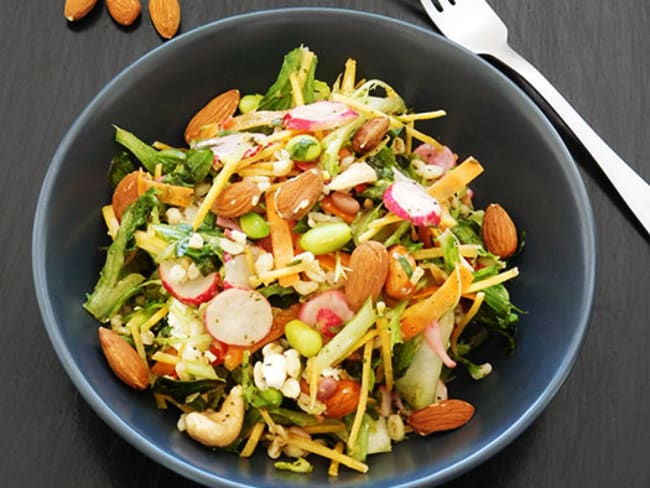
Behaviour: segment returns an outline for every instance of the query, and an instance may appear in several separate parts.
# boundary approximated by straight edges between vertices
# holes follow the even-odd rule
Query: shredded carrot
[[[335,253],[330,253],[317,256],[315,257],[319,263],[320,267],[326,271],[335,271],[337,266],[337,253],[339,257],[341,265],[345,267],[349,266],[350,254],[343,252],[337,251],[339,252]]]
[[[368,394],[369,386],[373,344],[373,340],[369,340],[364,344],[361,386],[358,405],[348,439],[347,444],[349,449],[354,449],[356,444],[365,413],[368,400]]]
[[[348,58],[346,61],[345,66],[343,77],[341,85],[341,91],[345,94],[351,94],[354,90],[356,74],[356,60],[352,58]]]
[[[307,433],[312,434],[320,434],[337,433],[341,432],[345,430],[345,423],[339,421],[335,422],[330,422],[315,424],[305,425],[300,428]]]
[[[212,205],[218,196],[223,190],[232,176],[238,168],[239,161],[234,159],[230,159],[225,162],[223,167],[213,181],[212,185],[205,198],[199,207],[192,224],[193,229],[196,230],[202,223]]]
[[[477,313],[481,306],[484,300],[485,296],[485,292],[478,292],[470,308],[459,323],[453,330],[450,339],[450,346],[453,353],[457,356],[457,343],[458,339],[466,326],[473,318]]]
[[[265,423],[268,427],[270,434],[278,435],[286,439],[287,435],[285,429],[277,425],[268,412],[265,408],[259,408],[258,410],[261,416]]]
[[[140,331],[144,332],[149,330],[161,320],[169,313],[169,307],[166,305],[164,305],[153,314],[140,326]]]
[[[271,241],[273,252],[275,268],[281,268],[286,266],[294,259],[294,250],[291,229],[288,222],[280,217],[275,206],[274,192],[266,192],[265,199],[267,211],[267,220],[269,224],[270,230]],[[299,281],[299,275],[297,273],[280,277],[278,281],[281,286],[286,287],[291,286]]]
[[[304,101],[302,93],[302,87],[298,78],[296,71],[292,71],[289,76],[289,79],[291,87],[292,95],[294,102],[294,106],[299,106],[304,105]]]
[[[366,344],[370,342],[371,343],[377,335],[377,330],[373,329],[365,333],[358,342],[353,345],[347,352],[347,354],[357,350],[362,347]]]
[[[517,267],[515,267],[510,269],[499,274],[471,284],[471,285],[464,289],[463,291],[467,293],[471,293],[479,291],[484,289],[504,282],[517,276],[518,276],[519,272]]]
[[[413,258],[417,260],[438,258],[443,257],[444,253],[442,248],[438,247],[431,247],[433,248],[420,249],[412,253]],[[468,244],[460,244],[458,248],[460,255],[464,257],[473,258],[477,256],[480,248],[480,245]]]
[[[254,452],[264,431],[266,424],[262,422],[256,422],[252,428],[246,443],[240,454],[240,457],[247,458],[251,456]]]
[[[337,477],[339,473],[339,468],[340,464],[338,459],[332,459],[330,465],[328,469],[328,475],[331,477]],[[335,445],[334,449],[338,454],[342,454],[344,447],[344,443],[340,441]]]
[[[368,465],[336,450],[325,446],[308,438],[293,434],[288,434],[288,444],[304,450],[324,457],[333,460],[350,468],[362,473],[365,473],[369,470]]]
[[[428,120],[438,118],[447,115],[446,110],[436,110],[434,111],[422,112],[418,113],[406,114],[397,116],[397,118],[404,122],[411,121],[424,120]]]
[[[386,317],[380,317],[377,322],[377,327],[381,344],[384,374],[384,381],[388,392],[392,392],[394,379],[393,375],[390,333],[388,326],[388,321]]]
[[[102,207],[102,214],[107,228],[107,232],[110,237],[114,239],[117,233],[120,224],[116,216],[112,205],[107,205]]]

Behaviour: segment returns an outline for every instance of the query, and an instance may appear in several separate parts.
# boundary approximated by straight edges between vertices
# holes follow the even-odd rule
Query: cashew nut
[[[186,430],[190,437],[199,442],[209,447],[226,447],[236,440],[241,431],[243,424],[245,409],[241,386],[238,385],[233,388],[225,399],[219,411],[208,410],[201,412],[192,412],[188,414],[185,419]]]

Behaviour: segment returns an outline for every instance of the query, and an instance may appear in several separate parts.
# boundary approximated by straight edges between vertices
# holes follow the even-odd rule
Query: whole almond
[[[236,89],[231,89],[215,97],[193,116],[185,130],[185,141],[189,144],[194,140],[198,139],[201,134],[201,129],[209,125],[217,125],[230,117],[234,114],[238,107],[240,99],[240,92]]]
[[[351,255],[348,267],[347,280],[345,284],[345,293],[346,299],[350,307],[355,311],[359,310],[368,297],[372,297],[373,301],[378,298],[384,285],[388,273],[389,259],[386,248],[381,243],[374,241],[368,241],[357,246]]]
[[[488,251],[502,258],[506,258],[512,255],[517,249],[518,240],[516,227],[508,214],[499,204],[493,203],[488,206],[485,211],[483,220],[482,233],[483,240]]]
[[[435,403],[411,413],[407,419],[407,423],[414,431],[420,435],[425,436],[435,432],[451,430],[458,428],[464,425],[472,418],[475,409],[471,404],[465,401],[456,399],[449,399]]]
[[[95,6],[97,4],[97,0],[66,0],[64,7],[64,15],[67,20],[73,22],[81,19],[87,15]]]
[[[323,190],[323,179],[320,171],[316,169],[310,169],[291,179],[280,184],[274,196],[277,212],[284,220],[298,220],[305,216],[312,208],[318,200]]]
[[[377,117],[368,120],[361,125],[353,137],[351,145],[353,150],[358,153],[362,153],[370,151],[376,147],[380,143],[387,133],[390,127],[390,123],[387,117]]]
[[[129,26],[135,22],[135,21],[141,13],[141,5],[140,0],[106,0],[106,5],[110,15],[119,24],[125,26]]]
[[[216,198],[211,207],[212,212],[220,216],[227,218],[232,218],[239,217],[253,210],[258,203],[261,193],[260,189],[256,184],[249,181],[239,181],[226,186],[223,190]]]
[[[181,15],[180,5],[178,0],[149,0],[149,11],[152,22],[157,32],[165,39],[171,39],[177,32],[180,25]]]
[[[112,330],[105,327],[99,327],[98,333],[100,344],[109,365],[115,374],[127,385],[135,389],[144,390],[148,388],[149,384],[149,375],[148,370],[145,364],[134,348],[125,340]]]

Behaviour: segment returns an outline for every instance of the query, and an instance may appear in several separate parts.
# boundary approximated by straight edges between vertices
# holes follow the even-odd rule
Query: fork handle
[[[527,81],[546,101],[587,150],[611,182],[628,206],[644,227],[647,233],[650,234],[650,186],[626,163],[611,149],[544,76],[531,64],[507,45],[497,52],[491,51],[490,54],[513,69]]]

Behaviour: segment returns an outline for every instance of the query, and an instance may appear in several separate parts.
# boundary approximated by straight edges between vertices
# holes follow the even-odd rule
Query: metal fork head
[[[485,0],[419,0],[423,7],[438,29],[449,39],[478,54],[487,54],[496,49],[503,47],[507,42],[507,28],[500,18]]]

